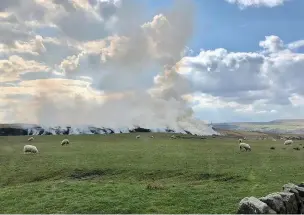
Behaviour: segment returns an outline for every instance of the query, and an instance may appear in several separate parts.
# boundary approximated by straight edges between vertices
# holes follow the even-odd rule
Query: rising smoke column
[[[173,7],[153,17],[151,21],[140,24],[136,22],[137,18],[129,7],[133,5],[127,1],[107,3],[107,4],[90,1],[90,5],[84,6],[77,1],[72,4],[66,2],[63,8],[74,13],[85,9],[92,12],[94,8],[99,8],[97,12],[102,13],[113,26],[109,28],[104,38],[84,40],[82,36],[73,41],[79,52],[65,58],[56,67],[62,74],[62,79],[53,79],[33,81],[35,93],[33,99],[23,105],[27,108],[27,118],[35,119],[36,123],[47,126],[62,125],[80,126],[85,125],[92,125],[116,128],[138,126],[150,128],[160,128],[169,127],[176,130],[184,129],[194,133],[205,133],[211,130],[202,122],[194,119],[192,110],[182,96],[194,92],[188,80],[179,73],[182,63],[182,59],[187,43],[192,36],[193,26],[194,6],[191,1],[180,1],[174,1]],[[68,79],[76,79],[80,77],[90,77],[92,81],[75,81],[75,86],[87,84],[85,92],[72,92],[64,81]],[[60,93],[68,96],[60,97],[54,95]],[[106,14],[107,8],[111,8],[111,13]],[[61,3],[57,0],[56,5]]]

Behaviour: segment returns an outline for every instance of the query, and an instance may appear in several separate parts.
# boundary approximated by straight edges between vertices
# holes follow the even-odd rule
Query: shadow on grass
[[[38,182],[46,180],[55,179],[53,180],[58,179],[64,174],[64,170],[61,170],[57,171],[53,171],[52,173],[52,171],[45,173],[45,172],[40,174],[40,175],[35,176],[32,178],[30,178],[28,182],[30,183],[33,182]]]
[[[73,179],[84,180],[88,180],[105,176],[110,176],[122,174],[125,171],[121,171],[109,169],[94,169],[90,170],[82,169],[75,169],[69,176],[69,178]]]
[[[241,177],[243,176],[235,175],[222,174],[214,173],[202,173],[197,176],[198,181],[199,180],[213,180],[219,182],[241,182],[248,181],[248,179]]]
[[[84,170],[76,169],[69,177],[72,179],[84,180],[93,179],[91,178],[101,177],[105,175],[106,175],[106,171],[104,170],[97,170],[99,169],[91,170]]]
[[[89,180],[106,176],[112,176],[124,174],[130,176],[132,175],[133,179],[139,181],[143,181],[150,180],[155,181],[177,177],[181,179],[189,180],[213,180],[219,182],[242,182],[249,180],[239,175],[233,175],[226,173],[202,173],[198,174],[193,172],[187,172],[175,170],[170,170],[162,171],[158,170],[150,172],[137,172],[139,171],[130,172],[121,170],[121,171],[109,169],[101,169],[87,170],[75,169],[69,176],[69,178],[79,180]]]
[[[93,180],[103,178],[105,177],[112,180],[117,181],[125,180],[129,181],[130,180],[134,182],[145,182],[149,181],[153,183],[158,181],[159,182],[163,180],[167,181],[168,180],[172,181],[173,179],[180,182],[189,181],[197,181],[212,180],[218,182],[227,182],[231,183],[244,182],[249,180],[239,175],[234,175],[227,173],[213,173],[207,172],[199,173],[190,171],[174,170],[165,170],[143,171],[137,170],[115,169],[74,169],[71,171],[61,169],[63,170],[49,172],[45,171],[36,173],[23,178],[23,183],[28,183],[45,181],[62,179],[67,178],[74,180]],[[13,180],[17,177],[8,177],[7,180],[3,180],[0,187],[12,185],[20,183],[20,180]],[[149,188],[153,189],[154,185]]]

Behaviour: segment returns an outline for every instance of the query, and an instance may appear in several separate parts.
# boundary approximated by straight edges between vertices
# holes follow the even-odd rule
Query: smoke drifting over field
[[[0,2],[0,9],[5,8],[0,19],[5,19],[7,23],[16,22],[22,31],[18,32],[11,32],[7,29],[1,30],[16,36],[15,41],[10,41],[6,38],[0,38],[11,56],[6,60],[2,60],[6,82],[12,84],[5,89],[11,92],[18,91],[7,96],[5,102],[8,110],[3,114],[8,122],[34,123],[46,126],[67,125],[75,126],[88,125],[101,126],[115,128],[139,126],[149,128],[162,128],[167,127],[178,130],[183,129],[199,134],[205,134],[213,131],[204,122],[194,119],[192,110],[185,99],[186,95],[194,92],[189,81],[179,73],[183,65],[182,59],[185,52],[187,43],[192,36],[193,28],[193,18],[195,11],[191,1],[174,1],[173,7],[154,16],[151,21],[146,21],[147,8],[136,1],[118,1],[78,0],[62,1],[28,0],[25,6],[22,1]],[[47,31],[56,36],[39,36],[38,32],[44,35]],[[16,103],[15,97],[22,101],[22,105]],[[20,57],[15,53],[21,53],[24,57]],[[20,42],[20,38],[29,40]]]

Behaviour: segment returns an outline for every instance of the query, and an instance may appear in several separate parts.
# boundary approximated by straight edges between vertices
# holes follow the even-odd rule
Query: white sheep
[[[31,153],[39,153],[39,152],[36,146],[30,145],[25,145],[23,149],[24,153],[30,152]]]
[[[64,145],[68,145],[70,143],[68,139],[65,139],[61,141],[61,145],[63,146]]]
[[[251,148],[249,144],[242,142],[239,144],[240,151],[242,151],[242,149],[245,149],[247,151],[251,151]]]
[[[140,137],[140,135],[138,135],[137,134],[136,139],[139,139]]]
[[[293,142],[293,140],[286,140],[284,143],[284,145],[291,145]]]
[[[176,136],[174,135],[171,136],[172,139],[176,139]]]
[[[150,135],[150,138],[154,138],[153,134],[151,137]]]
[[[244,139],[239,139],[239,143],[241,143],[243,140]]]
[[[33,141],[34,139],[34,137],[30,137],[29,139],[28,137],[28,141]]]

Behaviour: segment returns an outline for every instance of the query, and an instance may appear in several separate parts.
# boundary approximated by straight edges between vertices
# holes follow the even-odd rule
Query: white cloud
[[[266,51],[271,52],[277,52],[281,51],[284,47],[283,41],[277,36],[273,35],[269,36],[267,36],[265,37],[265,41],[262,41],[259,43],[260,47],[264,48]]]
[[[252,7],[274,7],[283,5],[286,1],[287,2],[291,0],[226,0],[228,3],[235,4],[239,5],[241,8]]]
[[[299,98],[293,95],[304,96],[304,89],[301,80],[303,80],[304,54],[295,52],[293,44],[297,44],[300,42],[291,43],[286,45],[278,36],[266,36],[264,41],[259,43],[263,50],[251,53],[241,52],[233,52],[223,49],[201,51],[197,56],[189,57],[184,57],[181,74],[188,79],[193,87],[193,92],[202,92],[199,108],[211,108],[211,106],[218,109],[229,108],[233,109],[238,112],[249,112],[258,114],[273,113],[277,113],[278,110],[288,112],[297,104],[299,106],[303,105],[299,102]]]
[[[289,44],[288,43],[288,48],[294,50],[294,49],[297,50],[299,48],[304,47],[304,40],[297,40],[299,41],[295,41]]]
[[[46,52],[46,49],[43,43],[43,39],[40,35],[36,35],[34,39],[30,40],[29,42],[25,42],[16,40],[15,43],[10,46],[5,44],[1,44],[0,53],[5,53],[9,54],[18,53],[16,54],[24,53],[28,53],[34,55],[38,55],[41,53]]]
[[[289,99],[290,99],[291,102],[293,106],[297,107],[301,107],[304,106],[304,96],[303,96],[296,94],[292,94]]]
[[[22,58],[21,57],[16,55],[12,55],[6,60],[0,60],[0,83],[2,82],[6,82],[20,80],[20,76],[21,74],[30,73],[28,72],[33,73],[37,72],[46,71],[49,69],[46,65],[44,65],[32,60],[31,61],[27,61]]]

